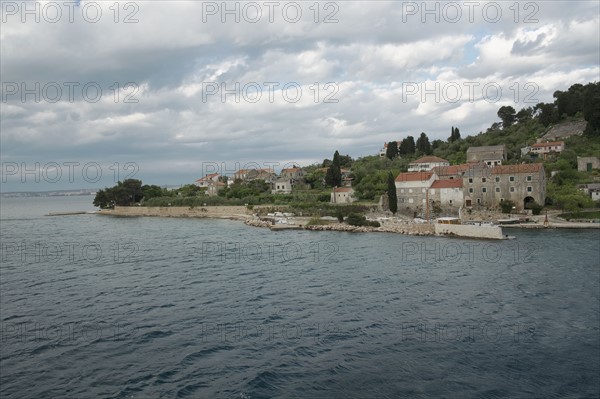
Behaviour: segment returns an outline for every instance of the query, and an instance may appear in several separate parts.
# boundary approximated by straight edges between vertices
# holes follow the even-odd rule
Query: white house
[[[565,150],[565,146],[564,142],[560,141],[552,142],[539,143],[533,144],[530,148],[530,153],[536,155],[540,155],[544,158],[553,153],[558,154]]]
[[[354,192],[353,188],[347,187],[334,187],[333,192],[332,190],[330,202],[335,204],[346,203],[351,203],[355,201]]]
[[[450,165],[449,161],[435,156],[424,156],[410,163],[408,169],[409,172],[429,171],[436,167],[444,167]]]
[[[292,184],[290,179],[285,179],[281,178],[272,183],[272,188],[271,193],[274,194],[288,194],[292,193]]]

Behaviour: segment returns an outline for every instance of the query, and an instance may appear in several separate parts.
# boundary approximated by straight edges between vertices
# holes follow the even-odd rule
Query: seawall
[[[435,223],[435,233],[438,235],[454,235],[462,237],[466,237],[490,239],[504,239],[502,228],[498,226],[488,226],[466,225],[461,225],[445,224]]]
[[[253,211],[249,210],[244,206],[217,206],[195,207],[151,207],[135,206],[127,207],[117,206],[111,210],[102,210],[97,213],[103,215],[130,217],[152,216],[157,217],[185,217],[208,218],[217,218],[243,220],[251,217]]]

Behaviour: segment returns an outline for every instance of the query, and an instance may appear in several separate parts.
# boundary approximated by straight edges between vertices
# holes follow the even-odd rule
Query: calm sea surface
[[[45,213],[70,210],[93,210],[91,197],[61,197],[53,198],[5,198],[1,200],[0,337],[0,398],[553,398],[596,398],[600,396],[600,231],[509,231],[518,239],[501,242],[393,235],[295,231],[278,232],[248,227],[238,222],[217,220],[103,217],[96,215],[46,217]]]

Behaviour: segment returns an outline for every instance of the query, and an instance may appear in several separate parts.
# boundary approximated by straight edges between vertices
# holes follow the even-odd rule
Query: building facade
[[[590,172],[594,170],[600,169],[600,158],[596,157],[577,157],[578,171],[586,172]]]
[[[491,209],[499,208],[500,202],[509,200],[514,202],[517,210],[528,209],[534,202],[541,205],[545,204],[546,180],[545,172],[542,163],[533,164],[503,165],[482,169],[471,169],[463,177],[463,186],[465,207],[479,207]]]
[[[540,156],[544,159],[551,155],[560,154],[565,148],[564,142],[560,141],[552,142],[536,143],[529,147],[529,154],[536,156]]]
[[[292,183],[290,179],[281,178],[272,183],[272,188],[271,193],[274,194],[291,194],[292,192]]]
[[[445,167],[450,165],[448,161],[444,159],[434,156],[424,156],[410,163],[408,167],[408,172],[430,171],[436,167]]]
[[[354,192],[353,188],[343,187],[334,187],[331,194],[330,201],[333,204],[347,204],[351,203],[355,201]]]
[[[421,171],[419,172],[411,172],[401,173],[396,177],[395,182],[398,204],[398,211],[407,214],[413,213],[422,214],[426,207],[428,194],[427,190],[431,187],[436,175],[430,171]]]
[[[507,159],[507,153],[505,145],[496,145],[494,146],[489,146],[469,147],[466,154],[467,156],[467,162],[483,162],[489,166],[495,166],[502,165]]]

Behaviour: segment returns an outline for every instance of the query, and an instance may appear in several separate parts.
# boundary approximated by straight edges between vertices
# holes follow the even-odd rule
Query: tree
[[[584,119],[588,122],[584,134],[591,137],[596,136],[600,136],[600,83],[586,85],[583,108]]]
[[[391,171],[389,170],[387,180],[387,189],[389,208],[391,212],[395,215],[398,209],[395,181],[394,177]]]
[[[351,168],[353,160],[352,159],[349,155],[339,155],[339,164],[340,168],[344,167],[347,168]]]
[[[431,146],[428,138],[426,134],[423,132],[417,140],[416,144],[416,148],[417,152],[423,155],[427,155],[431,154]]]
[[[142,184],[141,180],[133,179],[128,179],[123,182],[119,181],[116,186],[98,191],[94,199],[93,204],[103,209],[112,208],[116,205],[121,206],[127,206],[140,201],[143,197]]]
[[[528,108],[523,107],[516,115],[516,118],[518,122],[523,122],[528,120],[532,118],[533,117],[533,113],[534,111],[532,107],[526,107]]]
[[[498,117],[502,120],[503,129],[510,127],[514,122],[516,118],[516,113],[515,109],[511,106],[501,106],[497,113]]]
[[[437,139],[431,142],[432,150],[436,150],[437,148],[441,148],[444,144],[445,143],[441,140]]]
[[[408,136],[403,140],[402,141],[399,150],[400,155],[413,155],[415,152],[416,147],[415,142],[413,136]]]
[[[333,158],[332,162],[327,171],[325,178],[326,184],[332,187],[337,187],[341,186],[342,178],[341,173],[339,152],[336,151]]]
[[[142,188],[142,192],[144,201],[148,200],[152,198],[155,198],[163,196],[163,191],[161,187],[154,185],[143,185]]]
[[[386,157],[391,160],[392,160],[397,157],[398,153],[398,146],[396,141],[392,141],[392,142],[387,143],[386,153]]]
[[[460,133],[459,129],[452,126],[451,131],[451,135],[448,139],[448,142],[451,143],[456,141],[460,139]]]
[[[538,103],[534,108],[535,113],[539,122],[545,127],[555,123],[559,120],[558,116],[558,112],[555,105],[551,103],[548,104],[544,103]]]

